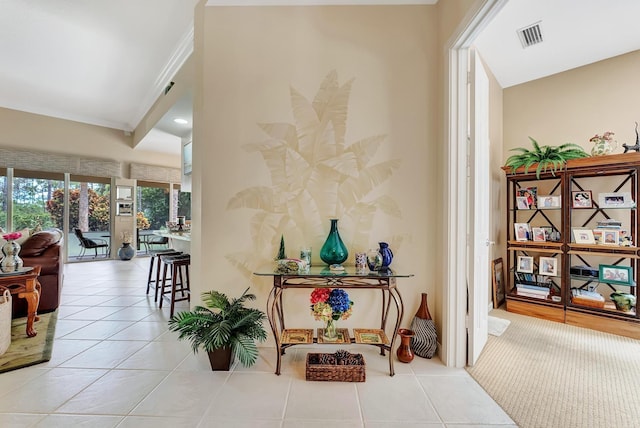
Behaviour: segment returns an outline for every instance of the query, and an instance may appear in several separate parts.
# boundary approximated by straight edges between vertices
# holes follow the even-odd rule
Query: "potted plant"
[[[515,148],[510,151],[519,151],[521,153],[510,156],[506,161],[505,166],[510,168],[512,173],[515,173],[518,168],[523,167],[526,174],[534,164],[537,164],[536,173],[536,177],[540,179],[540,173],[549,169],[553,175],[558,168],[563,168],[567,160],[586,157],[590,156],[579,145],[568,143],[556,147],[546,146],[540,146],[534,138],[529,137],[533,145],[533,150],[529,150],[524,148]]]
[[[186,339],[190,341],[193,350],[196,354],[200,348],[209,353],[212,370],[229,370],[234,357],[245,366],[250,366],[255,363],[259,354],[256,341],[265,341],[267,337],[266,331],[263,326],[263,321],[266,317],[265,313],[257,309],[244,307],[244,303],[249,300],[256,300],[256,295],[248,293],[248,287],[240,297],[231,300],[224,294],[217,291],[210,291],[202,293],[202,299],[206,307],[197,306],[191,311],[180,312],[174,315],[169,321],[169,329],[179,333],[179,339]]]

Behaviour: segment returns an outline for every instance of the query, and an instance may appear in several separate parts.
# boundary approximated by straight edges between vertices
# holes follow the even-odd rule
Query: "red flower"
[[[3,235],[3,238],[8,241],[19,239],[22,235],[21,232],[14,232],[10,233]]]
[[[313,305],[320,302],[325,302],[328,298],[331,291],[329,288],[317,288],[312,291],[310,298],[311,304]]]

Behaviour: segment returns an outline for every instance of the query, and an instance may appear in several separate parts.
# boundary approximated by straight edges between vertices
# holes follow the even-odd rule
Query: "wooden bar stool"
[[[176,302],[185,301],[190,301],[190,283],[189,278],[190,254],[182,254],[180,255],[161,255],[160,258],[163,264],[162,283],[160,289],[160,299],[159,308],[162,308],[163,302],[163,298],[165,294],[170,294],[170,300],[171,304],[170,311],[170,317],[173,317]],[[170,279],[170,284],[166,284],[167,279]],[[170,267],[170,278],[167,275]],[[180,297],[176,297],[177,293],[180,293]],[[170,287],[170,291],[166,289]]]
[[[160,256],[165,255],[179,255],[183,253],[172,249],[167,249],[163,250],[150,251],[150,260],[148,277],[148,281],[146,290],[146,294],[149,294],[150,288],[153,284],[155,290],[154,297],[154,302],[157,302],[158,298],[158,290],[160,287],[160,283],[161,261]],[[155,280],[153,274],[154,270],[155,265]]]

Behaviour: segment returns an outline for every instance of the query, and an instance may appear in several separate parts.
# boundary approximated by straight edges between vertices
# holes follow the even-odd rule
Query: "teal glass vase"
[[[339,265],[348,259],[348,251],[341,238],[338,229],[338,219],[330,219],[331,223],[330,231],[325,242],[321,248],[320,255],[321,260],[329,265]]]

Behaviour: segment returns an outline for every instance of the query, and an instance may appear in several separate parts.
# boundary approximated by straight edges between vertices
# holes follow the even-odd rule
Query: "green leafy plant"
[[[579,145],[568,143],[556,147],[546,146],[540,146],[534,138],[529,137],[533,146],[533,150],[529,150],[524,148],[515,148],[510,151],[518,151],[520,154],[512,155],[506,160],[505,166],[511,168],[511,173],[515,173],[518,168],[523,167],[526,174],[532,166],[537,164],[536,171],[536,176],[539,180],[541,172],[551,171],[553,176],[558,169],[562,169],[568,160],[573,159],[581,158],[589,156]]]
[[[195,354],[201,348],[208,352],[223,348],[230,348],[233,355],[245,366],[250,366],[255,363],[259,354],[256,341],[264,342],[267,336],[262,322],[267,317],[261,310],[244,307],[244,303],[249,300],[256,300],[256,295],[248,293],[248,287],[240,297],[230,300],[225,294],[215,291],[202,292],[202,299],[206,307],[196,306],[192,311],[180,312],[174,315],[169,321],[170,330],[179,333],[179,339],[188,339]]]

